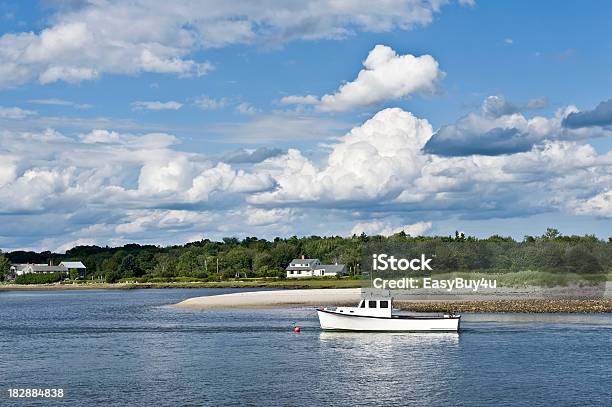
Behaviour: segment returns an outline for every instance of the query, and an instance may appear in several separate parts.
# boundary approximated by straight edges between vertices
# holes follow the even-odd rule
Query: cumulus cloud
[[[294,149],[279,153],[271,149],[247,149],[216,157],[180,150],[176,136],[163,133],[133,134],[101,129],[78,135],[63,134],[51,129],[43,132],[0,131],[0,215],[3,221],[0,231],[0,244],[5,247],[64,248],[72,242],[92,240],[100,244],[119,244],[131,241],[160,244],[179,243],[197,236],[212,237],[256,235],[265,236],[349,232],[375,234],[391,234],[402,230],[412,235],[425,234],[436,222],[451,219],[490,219],[559,211],[570,214],[610,218],[610,186],[612,182],[612,153],[599,154],[592,146],[572,140],[549,139],[535,144],[527,151],[501,155],[477,155],[447,156],[426,153],[423,148],[434,136],[433,128],[427,120],[400,109],[384,109],[313,154]],[[485,120],[498,120],[515,114],[497,116],[492,113]]]
[[[178,102],[174,101],[160,102],[162,101],[137,101],[132,103],[133,110],[140,110],[144,109],[151,110],[177,110],[181,108],[182,104]]]
[[[452,124],[442,126],[425,145],[425,151],[429,153],[447,156],[463,156],[476,154],[489,155],[511,154],[528,151],[535,145],[543,145],[546,141],[555,140],[577,140],[593,137],[612,135],[612,131],[601,129],[594,131],[587,129],[573,129],[562,126],[565,120],[577,111],[576,107],[570,106],[558,110],[553,117],[545,117],[541,116],[527,117],[519,111],[529,106],[521,107],[506,101],[502,96],[489,96],[483,101],[480,111],[470,113]],[[539,106],[539,103],[533,102],[532,106]]]
[[[370,236],[375,235],[390,236],[394,234],[402,232],[402,231],[408,235],[415,236],[421,236],[426,232],[431,229],[432,223],[430,222],[418,222],[414,224],[399,226],[394,226],[388,222],[380,220],[372,220],[374,221],[360,222],[354,226],[351,231],[351,235],[359,235],[363,233]]]
[[[403,181],[417,175],[423,163],[423,157],[419,152],[432,134],[432,128],[427,120],[417,118],[410,113],[394,108],[381,111],[361,126],[354,128],[335,144],[321,169],[297,150],[290,149],[286,155],[269,159],[256,166],[259,170],[272,176],[278,182],[278,187],[275,191],[258,194],[249,199],[254,203],[268,203],[273,202],[359,200],[364,201],[385,197],[401,186]]]
[[[247,202],[256,205],[292,205],[352,209],[408,213],[415,211],[440,214],[448,213],[467,218],[487,218],[515,216],[558,210],[565,210],[575,213],[576,207],[568,204],[578,197],[590,198],[606,190],[612,180],[612,154],[600,155],[588,144],[579,144],[573,141],[547,140],[531,146],[528,151],[499,155],[466,155],[451,157],[428,154],[423,148],[432,138],[434,133],[428,122],[400,109],[385,109],[331,145],[329,154],[318,161],[309,160],[300,151],[291,149],[284,155],[272,158],[256,165],[254,171],[270,175],[276,182],[274,189],[247,196]],[[556,117],[557,129],[561,121]]]
[[[563,126],[569,128],[577,128],[599,126],[612,126],[612,99],[600,103],[592,110],[571,112],[563,121]]]
[[[436,0],[400,0],[390,3],[373,3],[363,0],[347,2],[324,0],[310,6],[292,2],[260,0],[245,2],[226,2],[185,0],[176,2],[139,0],[127,2],[115,0],[82,2],[78,8],[61,8],[49,19],[51,23],[39,32],[6,33],[0,37],[0,88],[9,88],[35,79],[44,84],[57,81],[76,82],[95,79],[105,73],[128,74],[147,72],[191,76],[204,75],[213,68],[211,62],[194,60],[191,56],[198,50],[245,43],[278,44],[293,40],[342,39],[357,31],[382,32],[429,24],[442,3]]]
[[[360,71],[356,79],[343,85],[333,94],[324,95],[320,99],[312,95],[302,96],[288,96],[281,99],[281,103],[288,104],[302,104],[315,105],[319,111],[346,111],[357,107],[383,103],[387,101],[400,99],[416,93],[433,93],[439,81],[445,76],[440,69],[437,61],[431,55],[424,55],[417,57],[409,54],[399,55],[390,47],[382,45],[376,45],[370,52],[363,64],[365,69]]]
[[[608,190],[586,199],[574,201],[571,205],[576,213],[582,215],[592,215],[607,218],[612,218],[612,190]]]

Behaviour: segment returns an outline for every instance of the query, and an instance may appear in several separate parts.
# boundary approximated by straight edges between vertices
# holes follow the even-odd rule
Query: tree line
[[[409,244],[416,253],[428,251],[436,254],[435,264],[439,270],[460,271],[508,272],[524,270],[559,271],[582,273],[609,272],[612,268],[612,237],[605,241],[593,235],[577,236],[564,236],[555,229],[548,229],[542,236],[526,236],[520,242],[512,238],[495,235],[485,238],[478,238],[457,232],[452,236],[421,236],[413,237],[402,232],[387,237],[362,235],[322,237],[318,236],[281,238],[270,240],[248,237],[243,239],[227,238],[217,241],[206,239],[181,245],[163,247],[151,245],[129,244],[119,247],[77,246],[63,254],[48,252],[14,251],[0,254],[0,274],[6,274],[10,263],[49,263],[58,264],[62,261],[82,261],[87,268],[87,279],[103,279],[110,282],[131,278],[169,280],[180,278],[214,281],[236,278],[268,277],[285,278],[285,268],[292,259],[302,256],[320,259],[322,263],[344,263],[351,276],[360,275],[365,248],[378,245]]]

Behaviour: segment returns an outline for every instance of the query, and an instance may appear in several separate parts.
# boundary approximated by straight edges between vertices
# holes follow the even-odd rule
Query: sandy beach
[[[354,305],[359,301],[362,289],[356,288],[348,289],[318,289],[284,290],[244,292],[191,298],[181,302],[175,305],[176,307],[200,309],[221,308],[250,308],[273,307],[291,307],[314,306],[326,305],[330,304],[337,305]]]

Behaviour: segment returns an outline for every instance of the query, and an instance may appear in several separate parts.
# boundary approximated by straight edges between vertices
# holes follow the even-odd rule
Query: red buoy
[[[301,328],[298,326],[294,326],[293,328],[293,332],[295,333],[299,333],[301,332]]]

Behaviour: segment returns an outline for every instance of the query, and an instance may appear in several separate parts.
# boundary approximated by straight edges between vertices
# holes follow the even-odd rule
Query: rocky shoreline
[[[612,313],[612,299],[607,298],[593,299],[562,299],[548,298],[546,299],[521,299],[483,300],[409,301],[397,301],[396,306],[401,309],[419,312],[473,312],[496,313]]]

